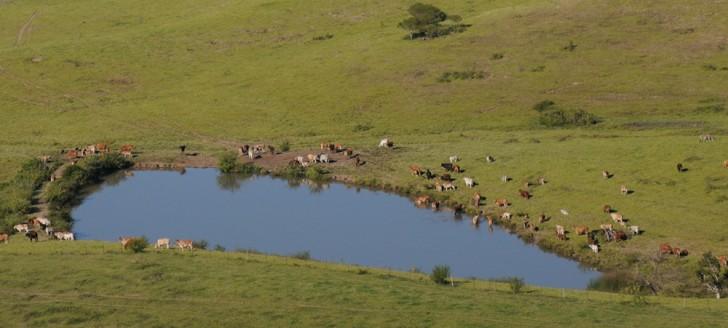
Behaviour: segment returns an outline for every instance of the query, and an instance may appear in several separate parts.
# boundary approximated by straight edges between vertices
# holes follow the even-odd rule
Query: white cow
[[[512,179],[509,176],[505,175],[501,177],[501,181],[505,183],[506,182],[510,181]]]
[[[594,244],[590,244],[589,247],[594,253],[598,253],[599,251],[599,246]]]
[[[385,138],[386,139],[381,139],[379,143],[379,147],[392,147],[393,143],[389,139]]]
[[[29,232],[29,228],[28,224],[17,224],[12,228],[18,232]]]
[[[327,154],[322,154],[318,155],[318,161],[321,163],[329,163],[330,161],[330,160]]]
[[[610,215],[613,221],[620,224],[624,224],[623,217],[620,213],[610,213]]]
[[[639,235],[640,231],[639,227],[637,226],[630,226],[629,228],[632,234],[635,235]]]
[[[473,188],[475,183],[473,179],[469,177],[464,177],[463,179],[465,183],[466,186],[470,188]]]
[[[502,219],[506,220],[510,220],[512,216],[513,215],[509,212],[504,212],[501,216]]]
[[[254,160],[255,158],[255,151],[252,146],[251,148],[248,149],[248,155],[249,159]]]
[[[164,248],[169,249],[170,247],[170,239],[168,238],[161,238],[157,240],[155,245],[155,249],[159,249]]]
[[[35,223],[41,225],[45,226],[49,226],[51,225],[51,221],[48,219],[44,217],[39,217],[35,219]]]
[[[75,240],[75,237],[73,233],[71,232],[55,232],[54,235],[57,238],[55,239],[64,240],[71,240],[69,241]]]
[[[561,209],[560,211],[563,215],[567,216],[569,215],[568,211],[564,210],[566,209]]]
[[[449,162],[452,163],[454,163],[460,161],[460,158],[457,156],[450,156],[449,158]]]
[[[46,226],[45,231],[48,236],[52,236],[53,235],[55,230],[54,229],[54,228],[50,226]]]
[[[304,157],[302,156],[297,156],[296,159],[296,161],[300,163],[302,165],[304,165],[305,161]]]

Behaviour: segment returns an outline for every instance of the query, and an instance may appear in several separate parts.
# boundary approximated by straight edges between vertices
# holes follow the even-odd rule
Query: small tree
[[[699,267],[696,273],[698,277],[708,291],[715,294],[716,299],[720,299],[722,291],[728,281],[728,272],[721,269],[720,263],[716,257],[711,252],[703,253],[702,259],[698,263]]]
[[[448,279],[450,275],[450,267],[446,265],[436,265],[432,270],[430,277],[432,281],[438,284],[446,284],[448,283]]]
[[[130,241],[129,246],[130,249],[135,253],[140,253],[144,251],[148,246],[149,244],[146,238],[145,237],[142,237],[138,238],[134,238]]]
[[[519,294],[525,285],[525,282],[523,278],[516,277],[512,277],[508,279],[507,280],[507,281],[513,294]]]
[[[218,163],[219,169],[222,173],[230,173],[235,172],[238,166],[238,160],[236,154],[229,152],[227,152],[221,156]]]
[[[460,22],[461,16],[453,16],[449,17],[445,12],[438,8],[428,4],[416,3],[409,7],[408,12],[411,16],[397,24],[401,28],[410,31],[409,39],[422,38],[422,37],[431,38],[446,35],[452,32],[460,32],[465,29],[465,25],[460,24],[448,25],[441,25],[441,23],[449,19],[454,22]]]

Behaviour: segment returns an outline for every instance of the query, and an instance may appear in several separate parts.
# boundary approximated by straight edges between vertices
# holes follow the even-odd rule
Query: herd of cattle
[[[602,210],[611,220],[612,224],[602,224],[595,231],[584,225],[573,226],[575,235],[585,236],[588,248],[598,254],[600,250],[599,240],[620,242],[641,234],[640,227],[628,223],[624,216],[609,205],[603,205]],[[461,159],[457,156],[449,156],[448,161],[440,165],[446,173],[436,174],[429,169],[410,164],[409,169],[412,174],[429,180],[436,179],[432,188],[438,192],[445,192],[458,189],[453,174],[460,174],[464,172],[458,163]],[[355,160],[356,167],[363,164],[358,154],[354,154],[353,148],[346,148],[340,144],[320,143],[320,153],[297,157],[289,162],[288,166],[299,166],[306,167],[316,163],[332,163],[328,153],[343,153],[347,158]],[[73,233],[66,231],[54,231],[49,220],[43,217],[38,217],[13,227],[16,232],[23,233],[31,241],[38,241],[38,231],[45,232],[49,239],[68,240],[75,240]],[[494,200],[495,207],[501,209],[500,214],[487,216],[481,208],[484,198],[479,192],[475,192],[471,199],[477,213],[472,219],[472,223],[477,226],[484,218],[491,227],[496,217],[504,221],[510,221],[514,214],[506,210],[511,204],[506,198],[498,198]],[[101,143],[79,148],[61,151],[72,161],[91,155],[110,152],[108,145]],[[238,148],[239,156],[246,156],[253,161],[264,153],[276,154],[276,148],[270,145],[258,144],[256,145],[244,145]],[[545,185],[548,181],[543,177],[539,177],[535,183],[526,182],[523,187],[518,189],[518,195],[527,201],[534,196],[529,190],[534,185]],[[688,256],[688,250],[672,246],[666,243],[659,246],[659,253],[665,255]],[[422,207],[429,206],[434,209],[440,209],[440,202],[428,195],[422,195],[415,198],[415,204]],[[522,220],[523,228],[532,231],[540,229],[537,224],[531,223],[528,213],[516,213]],[[180,249],[194,249],[193,240],[175,240],[175,246]],[[556,237],[560,240],[567,240],[567,229],[561,225],[555,225]],[[128,144],[120,147],[120,152],[123,156],[132,157],[134,146]],[[170,248],[170,238],[161,238],[156,241],[155,248]],[[467,188],[473,188],[478,184],[474,178],[463,175],[462,180]],[[381,139],[377,146],[381,148],[392,148],[395,144],[389,139]],[[122,248],[127,249],[135,237],[119,237]],[[699,137],[700,142],[712,142],[716,139],[708,134]],[[540,214],[537,220],[539,225],[551,220],[544,214]],[[620,185],[620,193],[626,196],[633,192],[624,185]],[[463,212],[466,206],[456,203],[453,207],[457,214]],[[610,179],[615,175],[605,169],[602,173],[603,179]],[[0,242],[8,243],[9,238],[8,234],[0,233]],[[719,256],[720,265],[728,266],[728,257]],[[484,162],[491,163],[495,162],[495,157],[487,155]],[[687,170],[679,162],[676,167],[679,173]],[[501,182],[506,183],[513,179],[508,176],[501,176]],[[179,145],[179,151],[184,153],[187,145]],[[561,209],[561,215],[569,216],[568,211]],[[728,160],[724,160],[723,167],[728,169]],[[616,230],[614,224],[622,228]],[[44,160],[48,160],[47,155]]]
[[[576,235],[585,236],[587,247],[596,254],[600,252],[600,240],[606,242],[618,242],[627,240],[642,233],[640,226],[628,224],[624,216],[610,205],[604,205],[601,210],[613,222],[600,225],[599,229],[592,230],[586,225],[575,225],[573,230]],[[436,179],[431,188],[438,192],[445,192],[458,189],[453,175],[463,173],[464,169],[457,164],[460,160],[460,156],[449,156],[448,162],[440,163],[441,168],[446,172],[438,175],[431,170],[414,164],[408,167],[412,175],[422,177],[428,180]],[[487,215],[481,208],[484,198],[479,192],[475,192],[471,198],[472,204],[477,213],[472,219],[472,223],[477,226],[485,219],[490,227],[494,224],[494,217],[509,223],[514,215],[506,209],[512,204],[505,198],[498,198],[494,200],[495,207],[499,209],[500,214]],[[689,250],[664,243],[659,248],[659,253],[664,255],[687,256]],[[414,198],[415,205],[422,207],[428,206],[436,210],[440,208],[440,202],[428,195],[421,195]],[[535,185],[545,185],[548,181],[543,177],[539,177],[536,183],[526,182],[522,189],[518,189],[518,195],[526,200],[531,199],[534,195],[528,190]],[[538,231],[538,225],[531,222],[528,213],[517,213],[516,215],[522,219],[523,228],[532,231]],[[555,225],[556,237],[560,240],[567,240],[567,229],[561,225]],[[477,184],[473,177],[463,176],[462,181],[467,188],[474,188]],[[626,196],[634,192],[625,185],[621,185],[619,191],[622,195]],[[700,137],[700,142],[711,142],[716,139],[708,134]],[[458,214],[465,210],[465,206],[457,203],[452,207]],[[538,217],[538,223],[542,224],[551,218],[541,213]],[[609,180],[615,175],[604,169],[602,173],[603,178]],[[723,266],[728,265],[726,256],[717,257]],[[485,162],[490,163],[495,162],[495,158],[490,155],[485,156]],[[679,162],[676,167],[678,172],[685,172],[686,168]],[[503,176],[500,181],[507,183],[513,179],[508,176]],[[568,211],[561,209],[561,214],[565,216],[569,215]],[[728,159],[723,162],[723,168],[728,168]]]
[[[187,249],[191,250],[194,249],[194,242],[191,240],[175,240],[176,248],[182,250]],[[136,240],[140,240],[140,237],[130,237],[120,237],[119,240],[123,251],[130,248],[131,244]],[[156,241],[154,248],[156,249],[170,249],[171,242],[169,238],[161,238]]]
[[[27,238],[32,242],[39,242],[39,232],[45,233],[48,239],[67,240],[75,240],[75,237],[73,233],[68,231],[57,231],[53,228],[49,219],[44,217],[37,217],[32,219],[29,219],[27,223],[16,224],[13,228],[13,231],[17,233],[24,233],[26,238]],[[0,233],[0,242],[7,243],[9,242],[10,236],[5,233]]]

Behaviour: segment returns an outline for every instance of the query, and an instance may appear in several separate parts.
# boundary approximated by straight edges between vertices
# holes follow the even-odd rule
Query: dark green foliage
[[[249,163],[243,163],[238,161],[238,156],[234,153],[229,152],[220,156],[218,163],[218,167],[221,172],[227,174],[232,173],[252,175],[261,173],[261,169],[253,164]]]
[[[105,154],[87,158],[80,161],[75,165],[67,167],[63,173],[63,177],[55,182],[50,184],[46,190],[45,197],[50,206],[55,210],[71,206],[78,200],[81,189],[91,184],[100,182],[103,177],[118,170],[125,169],[131,167],[133,163],[119,154]]]
[[[398,26],[410,32],[408,39],[429,38],[434,38],[454,33],[464,32],[467,28],[467,25],[461,24],[453,24],[443,25],[441,23],[449,19],[453,22],[459,22],[463,19],[457,15],[450,17],[443,11],[435,6],[419,3],[414,3],[408,10],[410,17],[400,22]]]
[[[138,238],[134,238],[130,241],[128,246],[131,251],[135,253],[139,253],[144,252],[144,251],[149,245],[148,241],[145,237],[142,237]]]
[[[510,289],[513,294],[519,294],[525,286],[525,282],[523,278],[517,277],[511,277],[506,279],[506,282],[508,282]]]
[[[477,71],[471,70],[469,71],[461,71],[445,72],[439,77],[437,81],[442,83],[443,82],[451,82],[454,80],[465,80],[484,79],[486,76],[486,72],[482,71]]]
[[[326,176],[327,172],[322,168],[317,166],[311,166],[306,169],[306,171],[305,175],[307,179],[314,181],[322,181],[326,180]]]
[[[549,127],[557,127],[580,126],[588,126],[596,124],[600,122],[600,120],[597,116],[582,110],[569,111],[560,109],[556,110],[550,110],[542,113],[539,118],[539,123],[544,126]]]
[[[208,242],[205,240],[199,240],[197,241],[193,241],[192,244],[193,248],[197,249],[206,250],[208,246]]]
[[[432,281],[438,284],[446,284],[449,282],[450,272],[450,267],[446,265],[436,265],[432,270],[430,277]]]
[[[295,258],[301,260],[310,260],[311,258],[310,252],[308,251],[301,251],[290,255],[290,257]]]
[[[31,211],[33,194],[43,183],[49,179],[52,172],[56,169],[57,165],[44,163],[36,159],[32,159],[24,163],[21,168],[13,179],[7,182],[0,184],[0,231],[4,231],[8,232],[13,225],[25,220],[25,215]]]
[[[569,44],[565,45],[567,46],[562,47],[562,50],[572,52],[577,48],[577,46],[573,41],[569,41]]]
[[[533,109],[538,112],[543,112],[547,110],[551,109],[555,106],[555,102],[554,102],[550,100],[543,100],[533,106]]]
[[[217,244],[216,244],[214,248],[215,251],[224,252],[226,251],[226,248],[221,245]]]
[[[327,34],[316,36],[311,39],[317,41],[322,41],[331,39],[335,36],[332,34],[327,33]]]

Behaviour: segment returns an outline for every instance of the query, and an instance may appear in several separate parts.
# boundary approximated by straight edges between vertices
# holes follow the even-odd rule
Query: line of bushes
[[[25,216],[31,212],[33,204],[33,196],[36,189],[40,188],[44,181],[47,181],[58,165],[53,162],[46,163],[37,159],[33,159],[24,163],[13,179],[0,184],[0,231],[9,232],[12,230],[12,226],[26,220]]]
[[[79,195],[82,189],[89,185],[100,182],[103,177],[116,171],[128,168],[132,166],[133,162],[119,154],[114,153],[112,154],[104,154],[97,156],[88,157],[66,168],[61,179],[57,180],[49,185],[44,196],[51,209],[56,210],[61,210],[69,208],[74,205],[79,199]]]
[[[579,109],[577,110],[563,109],[557,106],[555,102],[549,100],[545,100],[533,106],[534,110],[540,113],[538,120],[538,123],[543,126],[550,127],[588,126],[594,125],[601,122],[601,119],[595,115],[586,111]]]

